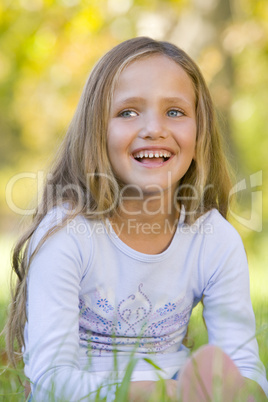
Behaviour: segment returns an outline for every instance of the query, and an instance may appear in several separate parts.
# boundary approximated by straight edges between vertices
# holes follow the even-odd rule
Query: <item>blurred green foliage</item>
[[[5,198],[6,186],[12,177],[21,172],[36,172],[47,167],[55,148],[64,134],[73,114],[86,78],[94,63],[109,49],[121,41],[137,35],[146,35],[176,43],[190,53],[200,66],[209,85],[219,113],[225,135],[231,163],[239,181],[245,178],[248,191],[241,191],[237,212],[246,219],[250,219],[252,207],[250,175],[262,170],[262,186],[257,188],[263,192],[263,226],[261,234],[244,226],[233,220],[249,246],[253,246],[267,239],[268,227],[268,167],[266,154],[268,147],[268,123],[266,107],[268,103],[268,0],[113,0],[2,0],[0,4],[0,114],[1,136],[0,159],[0,231],[12,229],[20,216],[13,211]],[[26,207],[37,190],[36,180],[30,177],[16,182],[12,191],[13,202],[21,208]],[[258,203],[256,213],[261,215],[262,211]]]
[[[71,119],[87,76],[95,62],[108,50],[119,42],[135,36],[147,35],[157,39],[171,41],[186,50],[198,63],[207,81],[216,104],[226,142],[229,157],[238,181],[245,179],[246,189],[240,191],[232,222],[241,234],[248,250],[252,279],[252,297],[258,328],[266,325],[266,329],[258,334],[261,356],[268,369],[266,285],[268,257],[267,251],[268,229],[268,121],[267,117],[268,89],[268,0],[0,0],[0,236],[1,265],[0,276],[1,291],[0,304],[0,318],[4,319],[6,312],[9,262],[8,253],[18,229],[17,224],[21,216],[13,211],[6,197],[6,187],[14,176],[22,172],[29,172],[29,177],[15,183],[11,195],[13,203],[22,209],[26,207],[38,189],[33,175],[47,167],[55,148],[62,138]],[[196,316],[190,329],[196,341],[196,347],[204,342],[206,334],[200,336],[201,318]],[[21,389],[16,377],[4,372],[5,393]],[[262,171],[262,182],[251,189],[250,176]],[[260,197],[252,208],[252,191],[262,191],[263,209]],[[246,222],[262,221],[262,228],[253,231]],[[1,364],[6,365],[6,357],[0,344]],[[235,216],[243,217],[245,224],[240,225]]]

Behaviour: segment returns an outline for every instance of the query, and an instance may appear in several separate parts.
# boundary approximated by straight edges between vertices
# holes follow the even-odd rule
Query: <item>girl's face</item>
[[[113,170],[117,178],[126,185],[133,185],[144,193],[153,193],[171,188],[175,190],[179,181],[187,171],[195,155],[196,133],[195,95],[191,80],[183,69],[171,59],[162,55],[154,55],[133,62],[123,70],[119,77],[113,96],[107,134],[108,154]]]

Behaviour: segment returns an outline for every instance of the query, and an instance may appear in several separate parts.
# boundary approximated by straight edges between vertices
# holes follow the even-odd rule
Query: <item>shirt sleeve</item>
[[[255,318],[251,302],[250,294],[248,264],[245,251],[241,240],[237,232],[226,222],[222,228],[218,225],[213,226],[216,233],[207,236],[204,253],[203,266],[206,277],[206,284],[203,293],[204,312],[203,313],[208,332],[209,343],[219,346],[227,353],[237,366],[243,376],[258,382],[268,397],[268,385],[266,377],[265,369],[259,358],[258,345],[255,336]]]
[[[79,346],[79,293],[81,284],[90,260],[90,238],[85,234],[81,237],[67,226],[63,227],[45,242],[32,260],[28,277],[27,296],[27,334],[28,338],[26,348],[28,367],[28,375],[32,384],[33,400],[41,401],[50,400],[59,400],[78,401],[96,390],[96,378],[89,372],[80,369],[78,356]],[[32,251],[47,229],[48,225],[38,228],[30,248]]]

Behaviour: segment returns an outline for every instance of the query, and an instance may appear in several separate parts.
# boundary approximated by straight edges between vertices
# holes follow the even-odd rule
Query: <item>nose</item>
[[[161,138],[166,138],[168,134],[168,132],[162,117],[154,113],[146,116],[145,115],[142,123],[142,127],[140,131],[140,135],[139,136],[144,139],[149,139],[153,140]]]

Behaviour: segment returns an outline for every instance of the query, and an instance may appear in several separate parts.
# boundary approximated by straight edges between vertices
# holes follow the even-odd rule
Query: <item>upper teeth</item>
[[[134,158],[147,158],[147,157],[151,158],[156,157],[154,158],[164,157],[166,158],[171,156],[171,152],[165,150],[157,151],[147,150],[143,150],[145,151],[141,151],[133,154]]]

